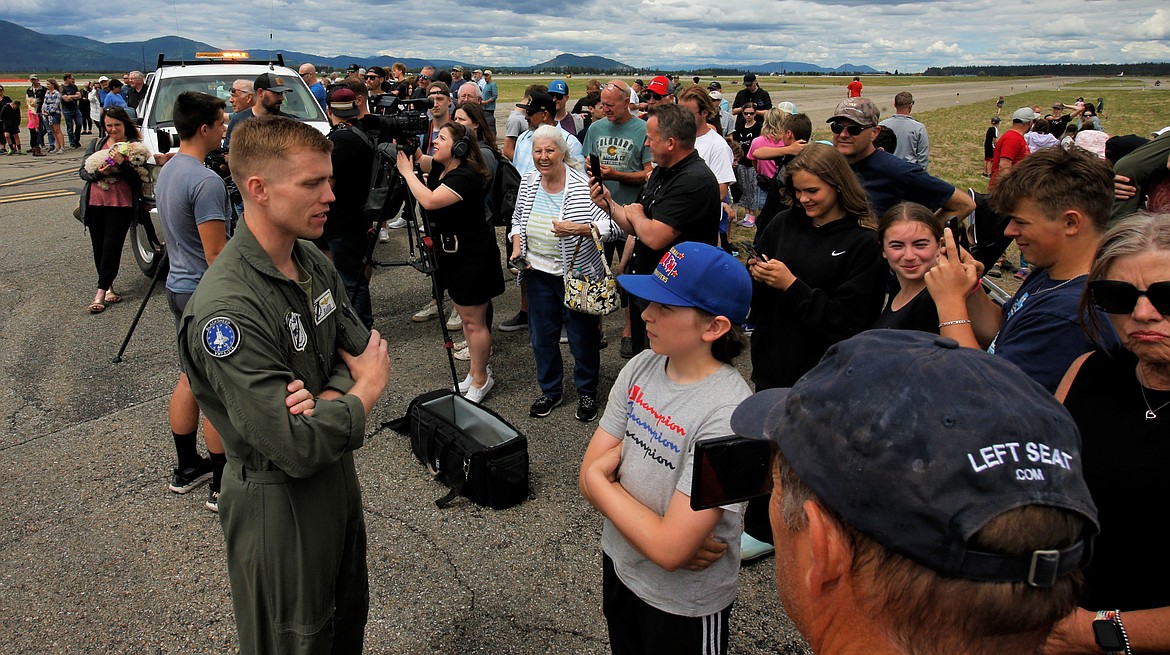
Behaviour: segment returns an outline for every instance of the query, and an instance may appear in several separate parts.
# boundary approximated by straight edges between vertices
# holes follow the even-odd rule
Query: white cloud
[[[5,19],[41,32],[75,34],[108,42],[140,40],[174,33],[219,47],[278,48],[331,56],[349,54],[358,61],[379,52],[391,57],[454,59],[485,65],[532,65],[563,52],[607,56],[640,68],[710,65],[732,66],[786,60],[833,66],[846,62],[911,72],[931,65],[1036,63],[1041,62],[1084,63],[1165,60],[1170,31],[1170,9],[1163,8],[1165,0],[1025,2],[1014,5],[1009,15],[996,0],[738,0],[716,4],[701,0],[590,0],[552,4],[539,0],[428,0],[424,3],[377,0],[285,0],[246,4],[231,0],[202,0],[197,7],[161,3],[103,0],[100,11],[81,14],[76,0],[2,0]]]
[[[1170,12],[1160,8],[1155,10],[1153,15],[1148,19],[1142,22],[1135,31],[1134,36],[1139,38],[1150,39],[1165,39],[1170,38]]]

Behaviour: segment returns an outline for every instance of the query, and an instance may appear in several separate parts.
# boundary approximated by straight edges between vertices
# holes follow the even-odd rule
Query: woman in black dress
[[[447,291],[461,319],[470,354],[472,379],[465,397],[479,403],[495,384],[487,368],[491,347],[490,321],[491,299],[505,292],[499,250],[492,227],[485,220],[483,194],[488,171],[473,133],[460,123],[452,122],[443,126],[434,143],[434,156],[415,154],[421,169],[428,174],[426,185],[414,175],[412,159],[399,150],[397,166],[419,204],[426,211],[434,231],[435,249],[438,264],[437,279],[441,288]]]

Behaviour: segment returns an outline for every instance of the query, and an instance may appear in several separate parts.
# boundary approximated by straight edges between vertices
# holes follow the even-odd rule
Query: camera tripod
[[[393,193],[401,193],[401,216],[406,222],[408,249],[407,258],[402,260],[379,261],[374,258],[374,252],[377,245],[379,232],[390,218],[391,211],[385,207],[378,221],[369,228],[361,269],[362,273],[383,267],[400,267],[409,266],[428,276],[430,280],[432,297],[436,304],[443,344],[446,351],[453,389],[458,393],[459,378],[456,368],[454,354],[454,344],[445,319],[446,313],[443,302],[444,292],[437,277],[439,268],[435,251],[434,230],[425,210],[419,206],[403,179],[397,179],[395,185],[401,185],[401,189],[395,189]],[[356,288],[350,300],[352,305],[356,297]],[[414,174],[421,177],[416,163]],[[394,207],[399,202],[391,202],[386,207]]]

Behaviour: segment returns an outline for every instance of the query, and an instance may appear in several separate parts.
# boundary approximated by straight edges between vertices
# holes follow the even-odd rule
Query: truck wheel
[[[130,231],[131,245],[136,262],[142,272],[148,277],[154,277],[164,259],[165,246],[151,241],[151,236],[146,227],[141,222],[136,222]]]

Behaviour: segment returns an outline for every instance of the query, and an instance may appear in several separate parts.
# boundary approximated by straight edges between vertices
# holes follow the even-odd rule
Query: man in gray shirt
[[[894,101],[896,114],[878,123],[882,126],[887,127],[893,131],[897,138],[897,145],[893,155],[927,169],[929,154],[929,142],[925,125],[909,116],[915,101],[910,92],[901,92],[896,95]]]
[[[177,328],[185,306],[208,267],[222,250],[226,242],[226,221],[230,220],[231,210],[227,190],[221,178],[202,164],[209,152],[219,147],[225,133],[225,102],[211,95],[195,92],[184,92],[176,99],[173,120],[181,141],[179,152],[169,160],[160,172],[156,188],[158,207],[167,244],[169,267],[166,283],[169,307],[174,314]],[[219,434],[208,421],[204,420],[204,435],[210,459],[204,459],[197,452],[196,439],[200,411],[185,371],[181,371],[169,407],[169,419],[178,459],[169,488],[176,493],[186,493],[211,478],[207,509],[218,511],[219,484],[226,458]]]

